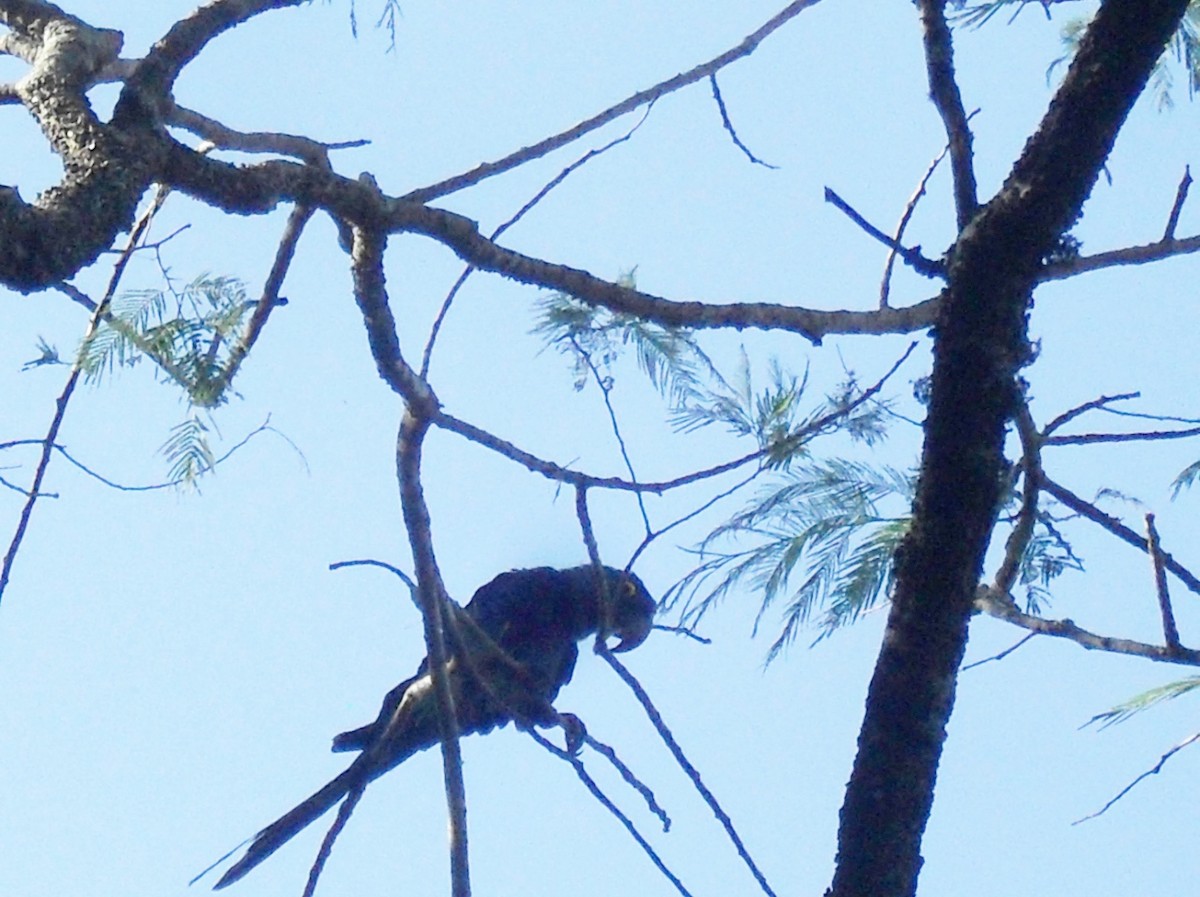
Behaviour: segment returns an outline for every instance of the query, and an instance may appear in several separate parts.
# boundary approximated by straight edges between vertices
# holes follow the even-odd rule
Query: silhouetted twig
[[[1172,748],[1163,755],[1155,766],[1141,774],[1097,811],[1093,813],[1074,821],[1071,825],[1077,825],[1081,823],[1098,817],[1103,814],[1127,794],[1142,781],[1152,775],[1158,774],[1173,755],[1200,739],[1200,731]]]
[[[733,825],[732,821],[711,792],[704,784],[697,769],[690,763],[641,684],[611,652],[602,646],[597,647],[598,652],[634,693],[666,745],[721,824],[741,857],[765,894],[775,897],[775,893],[753,860]]]

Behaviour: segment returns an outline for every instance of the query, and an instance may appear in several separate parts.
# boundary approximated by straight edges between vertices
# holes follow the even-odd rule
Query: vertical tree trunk
[[[1078,216],[1119,129],[1186,8],[1188,0],[1109,0],[1103,3],[1037,133],[1030,140],[1001,191],[964,227],[950,255],[949,276],[936,329],[930,399],[912,529],[898,552],[896,585],[884,640],[870,686],[856,760],[841,813],[837,862],[829,897],[908,897],[916,893],[921,840],[932,804],[936,775],[965,645],[973,597],[991,535],[1005,471],[1003,452],[1006,424],[1021,396],[1020,367],[1028,360],[1027,312],[1038,266]]]

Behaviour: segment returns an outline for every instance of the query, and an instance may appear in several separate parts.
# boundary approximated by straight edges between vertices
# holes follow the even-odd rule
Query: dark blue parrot
[[[606,567],[600,572],[591,565],[562,570],[547,567],[506,572],[480,588],[447,631],[449,661],[447,668],[460,734],[485,733],[514,720],[526,724],[552,725],[559,721],[551,703],[571,677],[578,655],[577,641],[599,631],[620,638],[613,652],[629,651],[643,642],[651,630],[656,604],[634,574]],[[361,752],[348,768],[313,795],[259,832],[243,855],[213,887],[217,890],[237,881],[356,788],[360,788],[419,751],[438,743],[441,735],[427,658],[415,674],[387,693],[376,721],[334,737],[332,750]]]

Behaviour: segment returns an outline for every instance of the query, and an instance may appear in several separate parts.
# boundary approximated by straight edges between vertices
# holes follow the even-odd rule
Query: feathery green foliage
[[[147,358],[153,361],[163,376],[183,389],[190,404],[210,409],[225,402],[229,372],[229,354],[243,331],[246,315],[253,304],[248,301],[243,283],[233,278],[201,276],[173,295],[165,290],[144,290],[127,292],[113,301],[110,311],[89,339],[80,346],[78,360],[88,382],[98,382],[117,367],[132,367]]]
[[[787,373],[775,358],[770,361],[766,386],[756,387],[748,355],[742,351],[737,377],[726,379],[688,329],[666,327],[591,306],[565,294],[555,293],[538,303],[538,320],[532,330],[571,359],[577,391],[585,388],[594,367],[607,385],[614,381],[614,365],[621,356],[632,349],[640,369],[668,403],[670,421],[677,430],[688,433],[715,424],[737,436],[753,438],[764,455],[765,467],[785,466],[803,455],[812,437],[838,430],[870,445],[884,436],[886,405],[878,401],[853,405],[862,393],[852,376],[838,386],[834,394],[805,412],[802,403],[808,377]],[[633,271],[619,278],[624,285],[633,286]]]
[[[730,593],[741,586],[762,593],[755,625],[756,634],[770,608],[783,600],[783,628],[768,650],[767,663],[776,658],[814,618],[820,639],[855,621],[884,595],[891,582],[893,554],[908,527],[908,516],[886,516],[880,506],[891,498],[898,509],[907,509],[912,499],[912,478],[890,467],[837,459],[795,465],[776,474],[776,481],[760,492],[743,510],[714,529],[695,550],[701,564],[667,593],[663,604],[678,609],[683,624],[692,625]],[[719,547],[749,543],[749,547]]]
[[[156,376],[181,388],[190,407],[211,410],[225,403],[234,362],[232,355],[243,335],[249,310],[253,307],[241,281],[227,277],[201,276],[180,290],[144,290],[127,292],[114,300],[107,315],[79,348],[77,362],[87,382],[97,383],[118,368],[135,366],[147,359],[155,365]],[[198,414],[192,413],[173,429],[160,451],[168,461],[170,483],[194,488],[199,478],[213,469],[216,461],[208,439],[210,428]]]
[[[1093,716],[1086,725],[1099,723],[1101,728],[1126,721],[1133,716],[1166,701],[1188,693],[1200,687],[1200,676],[1192,676],[1150,689],[1137,695],[1105,712]]]
[[[734,517],[715,528],[696,549],[700,566],[670,590],[663,604],[678,608],[683,622],[691,626],[730,592],[743,587],[762,593],[755,631],[773,605],[784,599],[783,628],[767,653],[772,661],[816,615],[821,638],[856,620],[884,594],[890,582],[892,556],[907,527],[907,518],[882,516],[877,503],[898,496],[897,509],[907,507],[911,499],[911,479],[893,469],[844,460],[815,461],[808,446],[816,436],[839,432],[870,446],[886,436],[886,402],[862,402],[863,391],[851,374],[827,397],[806,403],[807,376],[788,373],[776,359],[769,362],[765,384],[756,384],[748,355],[742,350],[736,375],[726,378],[699,345],[691,331],[665,327],[593,307],[564,294],[553,294],[541,302],[535,331],[571,359],[577,389],[583,389],[595,370],[605,384],[612,384],[616,360],[632,349],[642,371],[667,401],[671,424],[684,433],[715,425],[736,436],[753,439],[762,455],[759,469],[776,471],[777,479]],[[621,282],[633,286],[632,271]]]
[[[1177,476],[1172,482],[1171,487],[1171,495],[1172,499],[1177,498],[1180,492],[1186,488],[1190,488],[1200,477],[1200,461],[1196,461],[1189,465],[1182,471]]]
[[[168,461],[170,482],[181,486],[196,487],[200,477],[214,469],[216,461],[207,437],[209,428],[197,414],[193,414],[171,429],[170,436],[160,450]]]

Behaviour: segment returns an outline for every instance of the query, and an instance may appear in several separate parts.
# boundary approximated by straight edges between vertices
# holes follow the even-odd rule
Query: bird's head
[[[631,573],[607,568],[608,582],[608,613],[601,616],[607,623],[605,630],[618,637],[618,642],[612,649],[615,654],[631,650],[645,641],[651,630],[657,605],[639,578]]]

